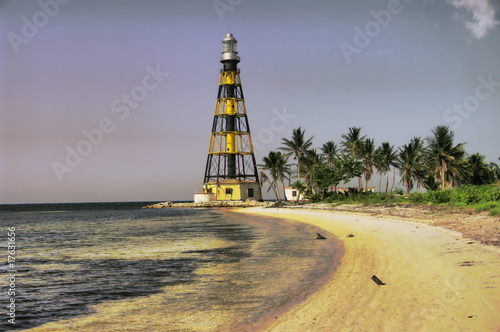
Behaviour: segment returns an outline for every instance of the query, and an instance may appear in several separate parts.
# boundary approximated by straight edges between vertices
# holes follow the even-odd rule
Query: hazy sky
[[[467,142],[466,149],[469,153],[482,153],[489,162],[500,158],[500,64],[500,0],[444,0],[254,1],[246,0],[186,1],[76,0],[0,1],[0,32],[4,40],[0,45],[0,203],[172,200],[191,200],[193,193],[201,190],[219,79],[221,42],[230,28],[238,42],[242,83],[258,163],[298,126],[304,127],[307,136],[314,135],[314,146],[319,147],[328,140],[339,142],[350,126],[358,126],[379,145],[385,140],[399,147],[415,136],[428,137],[436,125],[448,125],[454,129],[457,142]]]

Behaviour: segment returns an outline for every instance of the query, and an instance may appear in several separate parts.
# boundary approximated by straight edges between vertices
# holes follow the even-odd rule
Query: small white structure
[[[215,194],[213,193],[195,193],[194,196],[194,203],[202,203],[215,201]]]
[[[304,198],[301,194],[300,196],[299,193],[297,189],[295,188],[290,187],[286,187],[285,190],[285,196],[288,201],[296,201],[297,199],[297,195],[299,195],[299,200],[303,200]]]

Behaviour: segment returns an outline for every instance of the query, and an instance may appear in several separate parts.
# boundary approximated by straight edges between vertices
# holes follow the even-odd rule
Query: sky
[[[496,0],[310,0],[306,1],[192,0],[175,1],[131,0],[0,0],[0,149],[0,204],[70,202],[193,200],[193,193],[201,191],[217,94],[221,63],[222,41],[229,29],[238,41],[242,85],[257,161],[280,146],[282,137],[290,138],[293,128],[302,127],[317,149],[330,140],[338,143],[351,126],[361,127],[362,134],[374,139],[377,146],[387,140],[397,148],[417,136],[425,139],[437,125],[448,125],[455,132],[455,143],[466,142],[466,152],[485,155],[487,161],[498,161],[500,136],[500,1]]]

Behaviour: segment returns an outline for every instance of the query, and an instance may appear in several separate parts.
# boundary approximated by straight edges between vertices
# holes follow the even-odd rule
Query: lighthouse
[[[240,59],[237,50],[237,42],[232,33],[228,33],[222,42],[222,54],[220,58],[222,65],[214,116],[211,132],[203,185],[203,193],[197,198],[206,197],[202,200],[218,200],[243,201],[248,199],[257,200],[262,200],[261,190],[245,104],[238,66]]]

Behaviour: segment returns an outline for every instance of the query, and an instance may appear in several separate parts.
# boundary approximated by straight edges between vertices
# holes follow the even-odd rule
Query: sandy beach
[[[484,245],[463,237],[460,233],[412,221],[389,219],[335,211],[320,211],[293,209],[258,208],[238,209],[241,212],[296,220],[318,226],[335,235],[345,243],[345,254],[335,275],[320,289],[290,311],[280,316],[268,327],[269,331],[465,331],[500,331],[500,251],[498,247]],[[379,285],[372,280],[374,274],[386,285]]]

